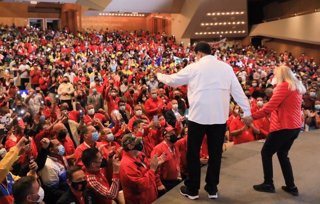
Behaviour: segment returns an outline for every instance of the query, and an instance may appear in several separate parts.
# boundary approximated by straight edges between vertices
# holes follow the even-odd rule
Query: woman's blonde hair
[[[293,91],[297,90],[300,94],[304,94],[306,91],[306,89],[302,82],[297,78],[290,68],[284,65],[282,65],[280,66],[275,68],[275,75],[277,83],[278,84],[283,82],[287,82],[289,85],[289,89]]]

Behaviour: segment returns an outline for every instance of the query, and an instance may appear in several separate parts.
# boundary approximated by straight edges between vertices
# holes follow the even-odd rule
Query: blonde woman
[[[273,95],[268,103],[264,105],[262,109],[252,114],[252,119],[258,119],[271,114],[270,121],[270,132],[261,151],[264,175],[264,182],[261,184],[252,186],[256,191],[274,193],[275,189],[273,182],[273,176],[272,157],[276,152],[280,163],[286,186],[282,186],[283,190],[295,196],[298,196],[298,189],[295,184],[294,181],[293,173],[290,161],[288,157],[288,153],[294,141],[298,137],[302,124],[301,115],[302,95],[307,91],[303,85],[295,76],[289,67],[285,66],[280,66],[274,70],[276,81],[276,86],[273,92]]]

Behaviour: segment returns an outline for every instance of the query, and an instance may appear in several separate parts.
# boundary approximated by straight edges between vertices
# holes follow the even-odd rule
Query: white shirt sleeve
[[[231,94],[234,99],[239,106],[240,106],[244,113],[244,117],[246,116],[250,116],[251,114],[251,110],[248,98],[246,96],[235,74],[232,74],[231,90]]]
[[[157,73],[157,77],[160,82],[164,82],[163,83],[173,87],[177,87],[179,86],[188,84],[191,74],[191,67],[190,65],[181,70],[177,73],[170,75],[163,74],[159,73]]]

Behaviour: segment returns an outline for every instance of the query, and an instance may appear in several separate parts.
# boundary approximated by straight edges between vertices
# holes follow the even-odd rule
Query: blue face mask
[[[95,142],[99,139],[99,135],[97,131],[95,132],[93,132],[92,135],[92,140]]]
[[[65,153],[65,149],[63,145],[59,145],[58,148],[58,155],[63,156]]]

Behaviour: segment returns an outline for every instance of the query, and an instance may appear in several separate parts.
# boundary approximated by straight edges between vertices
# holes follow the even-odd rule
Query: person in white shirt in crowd
[[[40,175],[43,185],[44,189],[47,195],[46,203],[54,203],[56,202],[50,199],[60,198],[63,193],[68,189],[67,182],[67,177],[66,170],[68,166],[67,160],[64,158],[65,152],[65,148],[56,138],[47,142],[49,144],[47,148],[48,150],[48,154],[45,165],[39,172],[39,177]]]
[[[26,89],[27,82],[28,84],[29,82],[29,75],[30,67],[27,63],[26,59],[24,59],[22,63],[19,67],[18,69],[20,74],[20,90],[22,90]]]
[[[204,135],[207,135],[209,155],[208,167],[205,181],[206,181],[205,189],[208,193],[208,198],[213,199],[218,198],[218,190],[217,186],[219,182],[220,171],[222,150],[226,128],[226,124],[229,114],[230,93],[239,106],[244,110],[244,116],[250,116],[251,114],[249,102],[243,91],[239,82],[230,65],[220,61],[215,57],[211,55],[211,48],[209,44],[205,42],[199,42],[195,47],[197,62],[190,64],[176,74],[168,75],[157,73],[157,77],[159,81],[171,86],[175,87],[188,84],[189,115],[188,128],[187,157],[187,168],[188,176],[185,182],[185,186],[180,187],[180,193],[190,199],[199,199],[200,177],[200,149]],[[249,123],[253,120],[249,119],[245,123]]]
[[[27,98],[26,99],[26,104],[28,104],[30,111],[32,115],[33,116],[38,115],[36,114],[40,114],[39,113],[41,106],[44,106],[44,98],[40,90],[40,87],[37,87],[36,90],[31,90]]]
[[[72,101],[73,95],[75,90],[73,84],[69,82],[69,78],[65,76],[63,78],[63,83],[60,84],[58,88],[58,93],[60,97],[60,103],[67,103],[68,105],[68,109],[69,111],[73,110]]]

